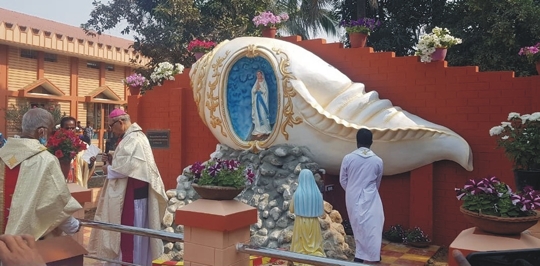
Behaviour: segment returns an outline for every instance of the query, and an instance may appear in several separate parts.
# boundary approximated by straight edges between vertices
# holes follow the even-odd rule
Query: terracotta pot
[[[540,190],[540,170],[514,170],[514,174],[516,187],[517,191],[522,191],[525,186],[531,186],[536,190]]]
[[[141,87],[129,87],[130,95],[139,95],[141,90]]]
[[[271,38],[275,38],[277,32],[277,28],[275,27],[266,27],[262,29],[262,36],[265,37]]]
[[[536,64],[536,69],[538,74],[540,75],[540,61],[537,61]]]
[[[486,232],[493,233],[493,234],[510,235],[520,234],[522,232],[533,226],[537,223],[540,218],[538,215],[523,217],[500,217],[488,215],[484,215],[466,210],[461,205],[460,210],[463,213],[466,220],[473,224],[478,228]]]
[[[349,33],[349,38],[351,46],[351,48],[354,48],[365,47],[368,35],[361,33]]]
[[[212,186],[200,186],[193,183],[192,186],[197,193],[204,199],[215,200],[232,200],[243,191],[245,187],[239,188],[230,187]]]
[[[194,52],[194,57],[195,55],[196,60],[198,60],[206,53],[200,52]]]
[[[66,161],[62,160],[58,162],[60,162],[60,166],[63,174],[67,182],[71,181],[67,179],[69,179],[69,174],[71,170],[71,163],[70,161]]]
[[[432,55],[432,61],[444,61],[445,58],[447,53],[447,48],[436,48],[436,50]]]

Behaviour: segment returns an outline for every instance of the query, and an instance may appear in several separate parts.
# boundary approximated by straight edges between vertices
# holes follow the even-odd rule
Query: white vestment
[[[355,257],[361,259],[369,261],[379,261],[381,256],[380,254],[384,221],[384,214],[382,202],[378,190],[382,179],[383,167],[383,161],[369,149],[362,147],[345,156],[341,164],[340,177],[340,182],[345,191],[346,205],[350,223],[353,230],[356,246]]]
[[[112,165],[108,166],[109,172],[99,200],[94,220],[116,224],[121,224],[122,214],[128,179],[131,178],[146,182],[149,186],[148,193],[148,198],[134,200],[134,226],[148,228],[161,231],[161,224],[167,204],[167,198],[162,180],[156,165],[148,139],[137,124],[133,123],[126,132],[115,150],[112,161]],[[120,233],[102,230],[92,230],[92,234],[90,239],[89,252],[98,257],[117,260],[121,260]],[[133,264],[152,265],[147,262],[158,258],[163,252],[163,240],[156,238],[134,237]]]
[[[269,102],[268,89],[267,84],[265,80],[260,81],[257,79],[253,87],[251,92],[252,96],[252,116],[253,126],[252,135],[266,134],[270,134],[272,129],[270,124],[269,117]],[[262,101],[258,100],[257,94],[257,87],[260,92]]]

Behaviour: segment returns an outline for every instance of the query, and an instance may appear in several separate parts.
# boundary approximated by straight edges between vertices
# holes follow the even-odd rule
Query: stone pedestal
[[[250,241],[250,225],[257,222],[257,210],[250,206],[235,200],[219,201],[200,199],[181,208],[176,211],[175,223],[184,225],[184,266],[194,265],[209,266],[248,266],[250,262],[250,255],[236,252],[236,244],[240,242],[244,243]]]
[[[488,233],[474,227],[462,231],[450,246],[448,254],[448,266],[457,266],[456,262],[451,255],[454,249],[458,249],[466,256],[470,253],[478,251],[492,251],[496,250],[499,251],[510,250],[525,249],[538,248],[540,245],[540,240],[526,231],[518,235],[505,236]]]
[[[68,188],[73,198],[78,201],[83,208],[74,213],[72,217],[79,219],[84,219],[85,213],[85,203],[92,201],[92,192],[90,189],[86,189],[79,185],[75,183],[68,183]],[[84,234],[83,229],[77,233],[72,236],[81,246],[84,242]]]

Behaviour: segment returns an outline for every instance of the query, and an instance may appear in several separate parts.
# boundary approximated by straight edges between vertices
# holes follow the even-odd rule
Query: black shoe
[[[364,260],[362,259],[356,258],[355,256],[354,261],[355,262],[365,263],[364,262]]]

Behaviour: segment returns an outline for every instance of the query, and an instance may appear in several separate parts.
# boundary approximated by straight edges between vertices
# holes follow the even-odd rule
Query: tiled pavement
[[[440,247],[433,245],[426,248],[417,248],[411,247],[401,244],[391,243],[385,240],[383,240],[381,256],[382,254],[382,262],[374,264],[384,266],[388,265],[411,266],[423,266],[436,252]],[[92,259],[85,258],[84,263],[85,266],[95,266],[102,265],[100,262]],[[87,247],[90,235],[92,229],[88,228],[84,228],[84,246]]]

